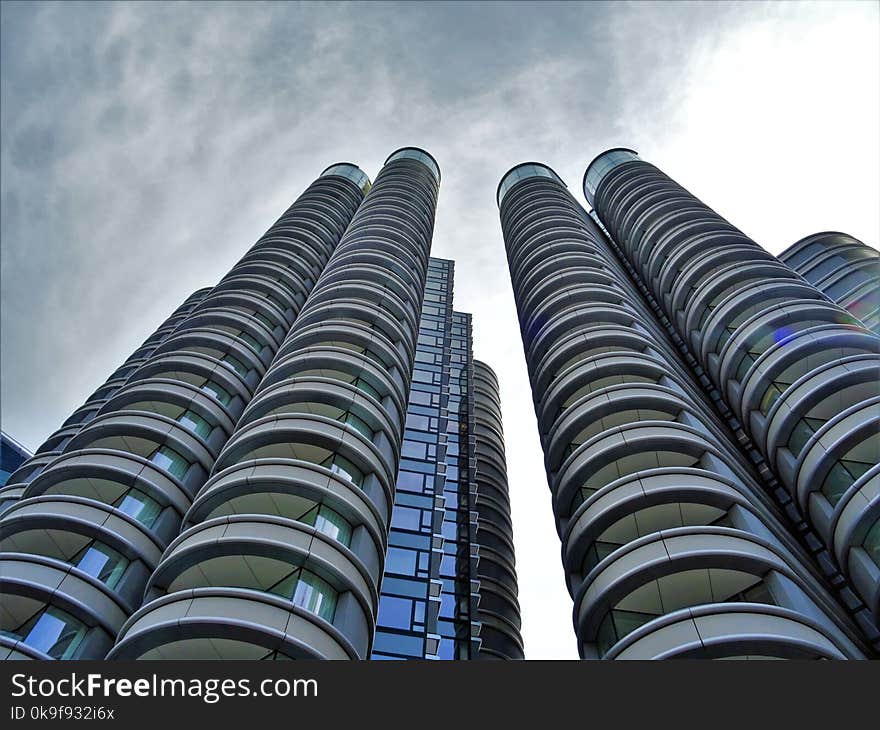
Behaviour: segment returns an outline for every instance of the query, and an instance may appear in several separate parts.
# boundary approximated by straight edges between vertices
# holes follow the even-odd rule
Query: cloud
[[[873,3],[796,4],[672,3],[159,4],[2,4],[2,379],[3,429],[35,447],[194,289],[215,283],[322,169],[336,160],[352,160],[374,177],[389,152],[410,143],[430,149],[444,169],[433,253],[456,260],[456,308],[474,313],[476,354],[498,372],[502,389],[526,649],[529,657],[576,657],[575,640],[512,298],[494,196],[502,173],[528,158],[552,165],[581,200],[580,179],[590,158],[609,146],[633,146],[774,251],[815,230],[838,227],[876,245],[878,238],[878,6]]]

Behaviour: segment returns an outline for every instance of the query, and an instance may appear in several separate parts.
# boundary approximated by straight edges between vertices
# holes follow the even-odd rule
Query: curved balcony
[[[378,601],[377,587],[381,576],[418,325],[418,313],[426,273],[439,173],[433,160],[419,151],[404,151],[389,158],[319,276],[292,329],[276,351],[266,373],[187,514],[187,528],[169,548],[147,586],[147,603],[123,628],[112,658],[305,658],[350,659],[369,657]]]
[[[596,211],[680,336],[691,344],[700,366],[710,374],[727,406],[739,415],[745,430],[763,454],[774,475],[793,493],[803,516],[845,575],[850,575],[850,552],[861,562],[866,554],[859,543],[876,519],[875,501],[869,481],[858,482],[878,459],[877,445],[871,432],[876,417],[858,406],[866,399],[867,372],[880,366],[880,341],[855,317],[831,302],[814,284],[836,286],[834,294],[848,298],[864,283],[860,260],[870,261],[876,254],[863,252],[839,234],[827,234],[827,245],[822,244],[823,235],[796,245],[782,256],[803,280],[654,167],[641,161],[608,171],[596,192]],[[854,587],[868,607],[876,606],[876,593],[859,579]],[[858,408],[837,430],[828,423],[831,417]],[[837,538],[835,525],[845,509],[848,528]],[[861,619],[870,637],[879,635],[869,619]],[[835,439],[831,454],[824,455],[830,444],[819,435],[820,431]],[[863,517],[854,517],[855,503],[861,506]],[[871,607],[875,625],[880,615]],[[840,499],[845,505],[835,514]]]
[[[568,586],[576,602],[575,626],[584,658],[615,658],[639,638],[637,617],[646,636],[655,628],[702,614],[726,617],[739,610],[737,592],[757,596],[755,586],[771,569],[739,558],[746,544],[758,544],[775,558],[779,586],[773,586],[776,606],[751,612],[766,617],[768,634],[776,630],[779,617],[815,628],[827,638],[823,656],[864,656],[860,638],[822,587],[808,556],[779,521],[779,513],[757,482],[752,469],[638,289],[638,284],[621,264],[601,232],[559,183],[548,177],[534,177],[513,185],[502,200],[500,214],[559,535]],[[683,251],[702,257],[704,247],[717,244],[733,265],[742,257],[743,235],[731,226],[718,229],[705,205],[688,203],[686,192],[655,178],[646,164],[628,156],[602,172],[595,194],[600,214],[604,199],[627,200],[638,209],[615,218],[617,228],[638,229],[638,239],[627,242],[637,269],[648,274],[670,302],[686,286],[685,303],[702,286],[711,267],[692,264]],[[706,565],[692,570],[717,570],[723,591],[687,598],[690,587],[705,589],[679,563],[665,576],[644,576],[643,585],[680,581],[680,605],[640,606],[639,579],[619,592],[600,590],[601,600],[592,596],[600,573],[641,546],[676,534],[676,530],[745,541],[739,550],[709,550]],[[799,656],[792,628],[788,648],[756,647],[740,636],[720,649],[698,648],[705,656],[774,654]],[[685,643],[654,647],[646,638],[633,652],[659,657],[688,652]],[[510,523],[504,501],[483,498],[498,526]],[[486,529],[485,541],[500,553],[507,547],[502,536]],[[647,201],[638,200],[641,186],[651,187]],[[651,560],[638,556],[632,571]]]
[[[502,426],[500,398],[497,377],[490,367],[481,361],[475,360],[472,390],[474,394],[475,468],[477,526],[476,541],[479,547],[479,561],[477,565],[477,576],[480,581],[478,615],[481,643],[477,659],[523,659],[523,645],[520,633],[520,617],[512,531],[509,510],[508,488]]]
[[[789,610],[788,617],[821,633],[827,642],[837,647],[837,658],[864,658],[860,650],[839,631],[816,622],[810,615],[818,607],[805,605],[810,591],[809,582],[787,555],[778,551],[768,542],[740,530],[720,527],[686,527],[659,532],[632,542],[603,559],[586,578],[575,598],[575,613],[586,653],[611,658],[635,641],[645,641],[655,628],[665,629],[687,610],[710,606],[709,614],[724,615],[730,603],[735,610],[745,608],[752,614],[761,614],[763,604]],[[727,644],[734,644],[736,654],[764,654],[770,648],[753,646],[747,651],[742,651],[754,638],[754,620],[743,623],[744,636],[738,633],[735,620],[727,619],[725,630]],[[666,655],[694,649],[693,642],[685,631],[671,632],[667,629],[651,637],[653,652],[658,650],[661,636],[670,642],[663,649]],[[640,633],[622,646],[617,646],[640,628]],[[794,644],[799,632],[790,638]],[[768,622],[778,628],[780,622]]]
[[[58,442],[62,455],[43,469],[23,493],[22,505],[35,521],[56,519],[56,532],[75,542],[75,536],[95,531],[109,519],[120,520],[121,537],[136,529],[161,550],[177,535],[183,515],[204,483],[245,405],[268,367],[324,264],[329,258],[364,195],[350,176],[333,173],[323,176],[310,186],[216,287],[194,299],[183,317],[135,354],[137,358],[113,374],[121,387],[104,393],[104,402],[77,421],[83,425]],[[141,601],[143,588],[156,562],[144,559],[136,562],[142,569],[125,573],[123,615],[113,616],[111,638]],[[108,620],[106,609],[93,591],[94,610],[90,620]],[[131,556],[137,552],[138,538],[133,533],[123,546]],[[70,513],[68,521],[53,512],[59,500]],[[83,658],[101,658],[107,647],[102,645],[100,654],[79,650]],[[113,547],[103,541],[88,560],[102,559],[95,554]],[[77,556],[65,548],[57,558],[74,560]],[[21,510],[6,513],[6,518],[21,521]],[[49,593],[50,609],[64,610]],[[41,556],[53,556],[48,548]]]

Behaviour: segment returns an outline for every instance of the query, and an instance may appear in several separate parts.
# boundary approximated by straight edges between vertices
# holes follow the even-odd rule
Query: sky
[[[433,153],[443,172],[432,255],[456,260],[455,307],[474,314],[474,353],[493,367],[500,378],[526,655],[530,659],[577,658],[577,650],[527,376],[494,195],[502,174],[519,162],[537,160],[553,167],[580,201],[582,173],[593,157],[611,146],[633,147],[774,254],[813,231],[843,230],[875,247],[880,241],[880,2],[658,3],[162,4],[3,3],[0,55],[0,241],[0,426],[27,446],[35,449],[194,289],[215,284],[321,171],[335,161],[352,161],[374,178],[388,154],[401,146],[418,145]]]

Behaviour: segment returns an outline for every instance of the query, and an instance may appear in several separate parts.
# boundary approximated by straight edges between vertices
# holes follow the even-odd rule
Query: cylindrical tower
[[[874,623],[880,618],[880,500],[880,339],[858,320],[659,170],[630,151],[612,150],[599,155],[585,171],[584,193],[621,251],[761,453],[867,607],[851,606],[872,641],[880,636]]]
[[[342,235],[370,184],[365,175],[351,164],[328,167],[234,267],[148,355],[145,360],[62,447],[61,453],[36,475],[0,522],[0,589],[4,595],[3,630],[0,644],[11,657],[90,659],[105,657],[124,622],[141,604],[146,583],[169,543],[178,535],[181,522]]]
[[[857,318],[876,334],[880,334],[880,252],[847,234],[838,232],[822,232],[805,237],[777,256],[781,261],[798,273]]]
[[[295,323],[187,515],[186,528],[171,545],[149,579],[148,603],[126,623],[109,658],[355,659],[368,657],[373,635],[388,530],[440,176],[435,161],[421,150],[407,147],[391,155],[351,223]]]
[[[858,632],[823,586],[821,575],[781,523],[777,511],[663,329],[594,224],[554,172],[544,165],[528,163],[513,168],[499,183],[498,198],[504,238],[569,590],[574,598],[574,620],[582,657],[632,659],[679,657],[863,657],[864,649]]]
[[[524,659],[523,646],[520,634],[521,624],[507,477],[499,387],[495,372],[482,361],[474,360],[474,406],[476,509],[478,517],[476,541],[479,546],[479,559],[477,571],[480,599],[478,611],[481,644],[477,659]]]
[[[0,514],[20,497],[28,483],[40,473],[45,466],[55,458],[78,432],[93,418],[107,400],[122,387],[128,378],[174,330],[211,289],[207,287],[196,291],[187,298],[131,356],[126,359],[90,397],[65,420],[61,427],[50,435],[35,452],[33,456],[20,465],[12,474],[0,493]]]

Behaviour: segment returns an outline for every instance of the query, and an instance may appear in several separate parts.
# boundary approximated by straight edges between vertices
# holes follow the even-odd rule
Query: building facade
[[[841,308],[651,164],[641,160],[631,151],[611,150],[598,157],[584,175],[584,193],[621,251],[706,375],[743,436],[754,446],[769,473],[782,488],[778,491],[815,556],[832,581],[839,585],[842,599],[872,641],[880,640],[880,568],[878,564],[880,505],[880,340],[864,323]]]
[[[753,458],[688,349],[690,342],[676,330],[677,323],[694,323],[684,331],[697,337],[697,345],[721,332],[697,312],[678,313],[676,293],[690,306],[701,283],[712,289],[711,302],[726,290],[718,271],[739,258],[726,254],[725,241],[738,251],[744,244],[729,224],[701,222],[708,209],[686,200],[683,218],[669,221],[662,215],[686,199],[677,193],[666,207],[661,204],[669,185],[637,166],[633,152],[616,150],[599,157],[586,176],[587,195],[604,227],[585,212],[552,169],[537,162],[517,165],[500,180],[497,196],[509,267],[569,590],[574,600],[574,624],[583,658],[632,659],[683,657],[730,658],[863,658],[872,648],[792,527],[791,519],[769,492],[766,474]],[[656,222],[637,219],[653,203],[661,205]],[[764,266],[788,272],[783,265],[748,248]],[[730,269],[737,280],[751,281],[764,268],[737,276],[741,266]],[[854,338],[867,344],[870,334],[853,323]],[[733,326],[724,340],[741,344]],[[839,320],[841,311],[815,292],[833,313]],[[688,256],[703,258],[687,267]]]
[[[185,519],[263,377],[362,200],[370,182],[356,166],[344,164],[328,168],[279,219],[216,287],[192,295],[29,460],[11,476],[5,492],[17,497],[0,518],[0,591],[4,595],[0,649],[7,658],[103,659],[125,623],[142,603],[144,592],[170,544],[176,540]]]
[[[514,561],[497,381],[487,366],[473,359],[471,315],[453,311],[454,262],[432,258],[429,263],[417,348],[381,594],[372,659],[429,659],[454,660],[523,658]],[[489,489],[479,485],[491,483],[495,491],[487,496]]]
[[[0,431],[0,487],[4,487],[12,473],[16,471],[32,455],[26,448],[4,432]],[[0,513],[2,513],[5,502],[2,491],[0,491]]]
[[[426,276],[440,176],[435,162],[421,151],[406,148],[391,155],[354,215],[280,349],[185,519],[185,528],[166,552],[148,583],[145,605],[123,627],[110,658],[367,659],[373,634],[405,412],[417,337],[419,309]]]
[[[880,334],[880,252],[847,234],[838,232],[822,232],[805,237],[781,253],[778,258],[863,323],[876,334]]]
[[[481,572],[478,516],[477,447],[485,419],[474,400],[492,398],[493,433],[494,501],[507,505],[498,395],[476,395],[469,315],[452,312],[453,263],[429,258],[440,175],[435,159],[419,148],[402,148],[390,156],[374,182],[348,162],[328,167],[215,287],[196,291],[24,464],[16,464],[1,495],[7,507],[0,522],[0,590],[3,594],[0,658],[65,659],[213,659],[522,658],[509,520],[496,529],[511,550],[503,554],[510,574],[504,581],[490,572],[494,543]],[[495,638],[494,594],[506,589],[507,644]],[[481,609],[481,579],[489,586]]]

